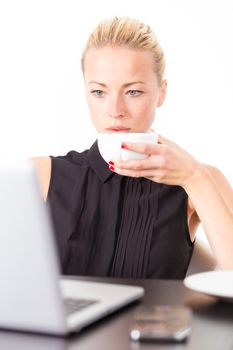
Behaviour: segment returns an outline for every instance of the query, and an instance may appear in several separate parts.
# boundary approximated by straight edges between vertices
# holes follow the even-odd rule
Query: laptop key
[[[81,299],[71,298],[65,298],[64,300],[66,312],[67,314],[71,314],[75,312],[79,311],[85,308],[98,302],[98,300]]]

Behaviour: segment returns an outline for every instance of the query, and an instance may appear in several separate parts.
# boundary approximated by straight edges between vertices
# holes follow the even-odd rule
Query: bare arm
[[[51,158],[49,157],[34,157],[36,158],[32,158],[32,160],[34,163],[37,170],[41,188],[43,197],[45,201],[47,198],[50,181],[51,175]]]
[[[213,167],[203,165],[198,172],[196,172],[189,182],[184,187],[190,199],[195,210],[193,214],[196,222],[200,220],[203,226],[211,247],[216,257],[219,267],[225,269],[233,269],[233,191],[230,185],[220,171]]]

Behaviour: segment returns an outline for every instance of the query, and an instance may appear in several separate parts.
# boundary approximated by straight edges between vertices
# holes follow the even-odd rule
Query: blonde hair
[[[163,51],[157,38],[149,26],[136,19],[128,17],[121,17],[123,18],[114,17],[114,18],[101,21],[89,37],[82,55],[81,63],[83,74],[85,70],[85,58],[87,51],[91,48],[102,48],[107,46],[111,46],[115,47],[120,46],[125,46],[132,49],[139,50],[143,50],[151,52],[154,58],[154,66],[158,81],[159,87],[161,84],[163,79],[165,67],[165,59]]]

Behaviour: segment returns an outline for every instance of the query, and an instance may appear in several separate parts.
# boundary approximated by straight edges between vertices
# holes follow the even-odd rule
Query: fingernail
[[[110,165],[114,165],[114,162],[111,161],[110,160],[108,164]]]
[[[114,171],[115,171],[115,168],[113,166],[109,166],[109,170]]]
[[[121,148],[126,149],[127,148],[125,144],[122,143],[121,146]]]

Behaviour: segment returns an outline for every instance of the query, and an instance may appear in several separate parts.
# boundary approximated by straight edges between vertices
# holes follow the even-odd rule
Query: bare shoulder
[[[43,156],[39,157],[34,157],[30,159],[34,162],[35,166],[39,169],[43,169],[43,170],[47,169],[51,169],[51,158],[46,156]]]
[[[43,196],[46,201],[50,182],[51,174],[51,158],[49,157],[35,157],[31,159],[33,162],[38,173],[38,175],[40,183]]]

